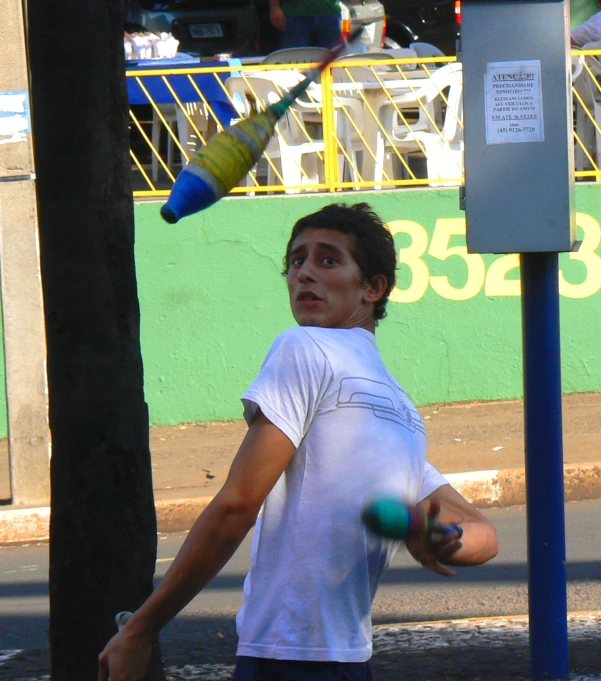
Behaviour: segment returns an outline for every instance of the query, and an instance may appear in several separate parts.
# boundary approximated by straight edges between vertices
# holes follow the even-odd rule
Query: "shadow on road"
[[[484,566],[461,568],[451,582],[466,584],[511,583],[521,582],[526,583],[528,576],[527,564],[490,563]],[[439,583],[450,584],[449,580],[415,565],[411,567],[390,567],[382,580],[381,584],[432,584]],[[34,596],[48,596],[48,582],[4,583],[0,582],[0,599]],[[601,561],[581,561],[567,564],[567,582],[586,581],[601,581]],[[214,578],[204,591],[219,590],[242,590],[245,574],[224,574]],[[161,580],[155,580],[156,584]]]

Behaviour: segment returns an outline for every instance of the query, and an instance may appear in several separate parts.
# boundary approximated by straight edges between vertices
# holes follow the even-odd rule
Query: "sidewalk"
[[[527,681],[530,677],[530,663],[528,618],[524,616],[477,618],[431,622],[417,622],[375,626],[373,632],[374,653],[371,661],[376,681]],[[201,644],[192,651],[188,648],[175,654],[168,644],[162,646],[167,681],[231,681],[234,668],[234,655],[236,640],[233,621],[217,647]],[[601,624],[601,612],[593,611],[582,613],[570,613],[568,617],[569,643],[569,681],[601,681],[601,665],[599,659],[599,628]],[[47,649],[0,651],[0,672],[7,681],[51,681],[47,673],[51,665]]]
[[[429,459],[465,497],[482,507],[518,505],[525,503],[523,420],[522,401],[506,402],[462,403],[423,407],[420,411],[425,421],[429,440]],[[239,422],[154,427],[150,431],[155,495],[160,532],[186,531],[223,483],[231,462],[246,431],[245,423]],[[566,500],[601,498],[601,393],[564,396],[564,460]],[[49,509],[29,509],[0,506],[0,543],[38,541],[47,539]]]

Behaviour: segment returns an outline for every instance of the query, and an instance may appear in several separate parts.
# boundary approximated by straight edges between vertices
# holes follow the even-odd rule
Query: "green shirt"
[[[316,16],[339,15],[340,9],[339,0],[281,0],[281,7],[286,16]]]

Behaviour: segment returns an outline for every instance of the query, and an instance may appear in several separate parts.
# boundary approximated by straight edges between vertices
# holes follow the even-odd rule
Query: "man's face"
[[[381,295],[374,294],[374,290],[364,279],[360,269],[352,254],[353,237],[334,229],[306,228],[291,244],[287,278],[292,313],[299,326],[314,326],[328,328],[347,328],[362,327],[373,331],[375,327],[373,316],[374,304]]]

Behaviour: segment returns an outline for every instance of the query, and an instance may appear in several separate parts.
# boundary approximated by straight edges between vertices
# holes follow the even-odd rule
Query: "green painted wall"
[[[572,29],[582,23],[598,10],[599,12],[599,8],[594,0],[570,0],[571,23]]]
[[[301,196],[225,199],[207,211],[170,226],[160,220],[158,203],[136,204],[136,254],[142,317],[142,339],[147,395],[153,424],[161,424],[235,419],[241,416],[239,397],[256,373],[276,333],[292,325],[280,260],[294,220],[332,201],[330,196]],[[349,193],[339,197],[350,202],[368,201],[395,233],[401,261],[398,286],[389,305],[389,314],[377,331],[378,344],[389,367],[417,404],[457,401],[518,398],[522,393],[520,300],[515,256],[465,256],[464,220],[458,208],[457,190],[425,190]],[[578,254],[561,254],[563,383],[565,392],[601,391],[601,263],[600,252],[601,186],[578,184],[576,196],[583,247]]]

